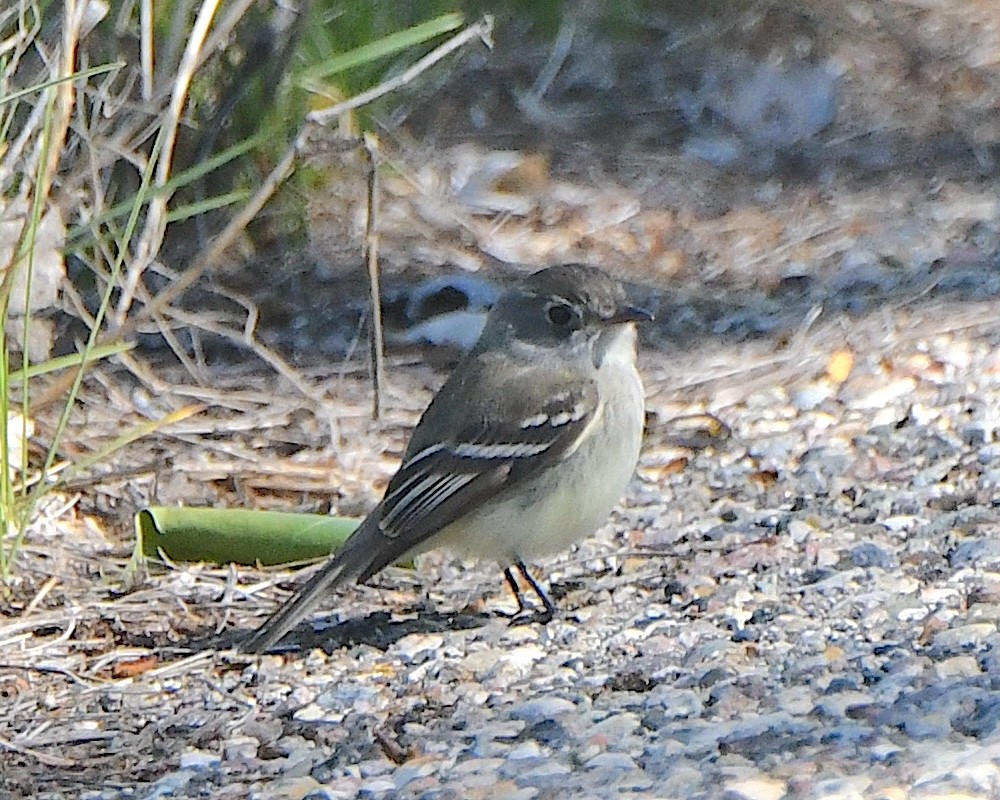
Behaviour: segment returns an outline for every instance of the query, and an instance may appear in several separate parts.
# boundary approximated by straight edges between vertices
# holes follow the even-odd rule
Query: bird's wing
[[[427,540],[440,530],[480,507],[488,500],[506,493],[554,464],[574,449],[598,410],[599,399],[595,383],[567,382],[549,387],[539,387],[545,400],[537,405],[529,415],[509,416],[503,407],[498,415],[487,412],[504,404],[478,404],[488,410],[445,439],[416,449],[411,446],[403,463],[389,485],[385,497],[371,515],[385,540],[369,567],[357,579],[363,581]]]

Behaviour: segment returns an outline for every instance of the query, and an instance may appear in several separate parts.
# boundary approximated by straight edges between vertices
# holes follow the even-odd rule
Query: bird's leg
[[[557,607],[540,585],[530,573],[522,561],[518,561],[516,565],[520,573],[524,577],[543,604],[545,609],[546,622],[551,620],[557,613]]]
[[[529,572],[522,561],[517,561],[514,565],[544,605],[544,611],[530,611],[525,602],[519,586],[510,568],[505,569],[504,575],[518,602],[518,610],[511,618],[511,625],[530,623],[548,624],[556,614],[557,610],[556,606]]]
[[[517,618],[527,609],[521,589],[509,567],[504,569],[504,576],[518,604],[518,608],[511,618]]]
[[[504,577],[518,604],[518,610],[510,616],[510,625],[533,623],[548,624],[557,613],[557,607],[527,569],[523,561],[518,561],[504,570]],[[544,606],[544,610],[534,611],[526,603],[520,586],[512,571],[512,567],[516,567],[521,576],[525,579]]]

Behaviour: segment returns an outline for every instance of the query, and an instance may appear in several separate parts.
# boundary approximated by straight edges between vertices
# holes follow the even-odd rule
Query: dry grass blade
[[[46,766],[60,768],[72,768],[76,766],[78,762],[72,760],[50,755],[42,752],[36,749],[22,746],[6,739],[0,738],[0,749],[5,749],[31,758]]]
[[[161,418],[137,426],[127,431],[110,442],[92,453],[75,461],[62,472],[59,482],[64,483],[78,479],[79,474],[95,465],[106,461],[109,455],[140,439],[144,438],[171,425],[175,424],[203,411],[205,407],[200,405],[186,407],[168,414]]]
[[[174,85],[170,103],[161,125],[161,143],[154,184],[157,188],[165,186],[170,178],[178,127],[183,109],[186,104],[201,50],[218,6],[218,0],[204,0],[189,37]],[[140,277],[159,251],[166,231],[168,197],[161,192],[153,196],[148,209],[145,229],[139,239],[135,257],[130,264],[116,309],[116,324],[121,327],[131,306]]]

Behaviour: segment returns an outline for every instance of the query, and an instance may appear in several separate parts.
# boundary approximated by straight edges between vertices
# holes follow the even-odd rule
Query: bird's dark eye
[[[550,322],[557,327],[570,327],[577,316],[573,308],[568,304],[561,302],[557,302],[549,305],[547,309],[547,315]]]

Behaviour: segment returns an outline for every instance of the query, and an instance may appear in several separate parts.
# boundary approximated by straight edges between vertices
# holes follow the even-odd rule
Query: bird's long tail
[[[372,541],[373,536],[381,536],[376,524],[368,518],[351,536],[339,551],[289,600],[238,648],[244,653],[262,653],[271,648],[303,619],[325,593],[347,582],[370,576],[377,549]]]

